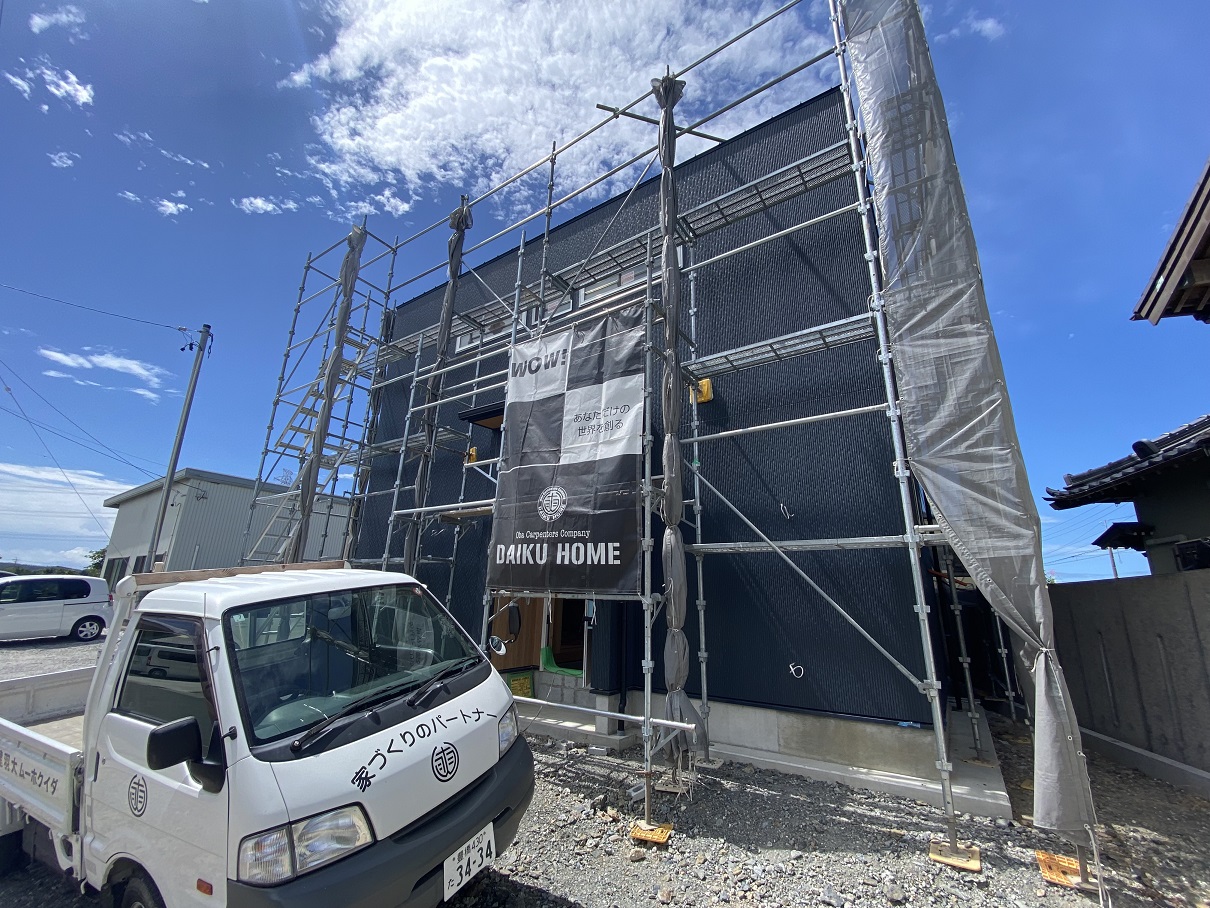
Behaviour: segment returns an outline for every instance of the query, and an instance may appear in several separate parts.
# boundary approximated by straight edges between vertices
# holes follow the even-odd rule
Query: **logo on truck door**
[[[136,817],[141,817],[146,810],[148,797],[148,789],[145,781],[141,775],[135,775],[130,782],[128,789],[128,803],[131,813]]]
[[[456,773],[459,765],[459,755],[457,749],[449,742],[436,747],[432,754],[431,763],[434,774],[438,781],[443,782],[450,781]]]

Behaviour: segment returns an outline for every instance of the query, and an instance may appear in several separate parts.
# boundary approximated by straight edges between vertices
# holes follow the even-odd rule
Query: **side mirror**
[[[496,655],[503,656],[506,654],[506,646],[505,642],[493,634],[488,641],[488,646]]]
[[[202,749],[200,729],[196,717],[189,716],[160,726],[152,730],[148,736],[146,760],[148,768],[152,770],[160,770],[186,762],[200,762],[202,758]]]
[[[515,641],[522,627],[522,619],[520,607],[515,599],[508,604],[508,628],[511,638]]]
[[[203,762],[200,726],[196,717],[190,716],[167,723],[152,730],[148,736],[147,753],[147,767],[152,770],[161,770],[187,762],[190,774],[206,791],[212,793],[221,790],[225,777],[225,761],[218,763]],[[218,747],[219,753],[223,753],[220,736]]]

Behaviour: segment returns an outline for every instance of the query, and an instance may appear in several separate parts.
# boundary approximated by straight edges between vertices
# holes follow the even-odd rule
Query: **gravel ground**
[[[55,671],[60,671],[95,666],[104,642],[104,631],[102,639],[92,642],[81,642],[64,638],[55,638],[42,640],[0,641],[0,681]]]
[[[655,819],[672,821],[676,829],[668,846],[635,846],[627,836],[634,814],[625,796],[642,764],[637,751],[620,758],[590,755],[586,749],[543,738],[531,738],[537,767],[537,792],[516,841],[494,868],[450,904],[462,908],[516,908],[522,906],[609,908],[649,904],[700,905],[751,903],[763,906],[857,908],[1003,905],[1012,908],[1089,908],[1097,898],[1043,883],[1034,858],[1035,849],[1071,855],[1070,847],[1029,825],[1031,758],[1024,727],[992,716],[992,729],[1013,804],[1015,821],[961,817],[960,837],[981,846],[983,873],[965,873],[928,861],[928,842],[944,830],[938,810],[910,799],[870,793],[731,763],[702,773],[688,796],[657,795]],[[1114,903],[1120,907],[1162,905],[1174,908],[1210,908],[1210,802],[1093,755],[1090,770],[1098,806],[1103,859]],[[6,908],[96,908],[100,903],[36,864],[0,879],[0,904]],[[36,644],[43,658],[53,648],[55,661],[82,657],[78,646]],[[0,665],[7,677],[17,646],[0,648]]]

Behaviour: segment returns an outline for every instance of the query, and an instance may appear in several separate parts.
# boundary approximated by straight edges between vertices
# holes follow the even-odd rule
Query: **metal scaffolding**
[[[275,518],[259,537],[246,542],[247,561],[280,560],[305,517],[302,481],[311,493],[349,499],[351,517],[344,531],[350,558],[370,504],[388,500],[383,551],[359,560],[385,569],[445,566],[447,603],[453,595],[458,545],[467,522],[490,515],[493,498],[467,499],[468,475],[476,473],[495,483],[500,459],[478,456],[471,434],[455,424],[454,414],[502,397],[507,371],[502,365],[507,348],[556,324],[561,328],[589,323],[630,305],[642,304],[647,341],[641,535],[644,567],[640,594],[644,627],[642,732],[649,821],[651,780],[657,727],[692,732],[693,724],[652,719],[653,625],[666,600],[653,584],[654,519],[661,515],[666,496],[660,484],[675,471],[654,475],[653,454],[659,444],[651,419],[663,361],[657,337],[664,329],[663,258],[675,248],[687,286],[687,323],[666,326],[670,342],[679,338],[687,352],[672,383],[689,397],[680,444],[691,490],[680,528],[692,538],[684,547],[696,566],[701,710],[709,751],[706,559],[775,554],[814,595],[903,674],[928,702],[951,849],[957,844],[950,761],[924,581],[923,549],[944,544],[942,535],[924,512],[907,455],[883,299],[869,172],[836,0],[831,0],[833,46],[696,121],[675,128],[675,134],[708,137],[699,128],[786,79],[813,67],[835,66],[842,93],[847,138],[676,214],[666,242],[658,224],[620,239],[610,231],[653,163],[656,144],[556,200],[556,167],[561,154],[617,119],[630,113],[651,91],[622,107],[603,107],[610,115],[486,194],[464,201],[456,231],[467,228],[473,208],[530,175],[545,176],[545,205],[462,251],[466,258],[516,236],[516,279],[510,294],[480,277],[470,265],[449,274],[450,282],[480,287],[487,301],[403,335],[393,331],[400,292],[450,265],[442,262],[395,283],[395,262],[402,248],[446,224],[445,218],[401,242],[385,242],[371,233],[342,328],[340,278],[329,265],[341,242],[307,260],[259,470],[257,503],[274,505]],[[712,442],[831,420],[850,420],[874,413],[886,415],[903,532],[887,535],[776,541],[721,492],[709,469]],[[698,277],[719,263],[837,218],[857,222],[869,277],[869,311],[721,351],[699,352],[700,314],[712,301],[703,299]],[[880,365],[880,400],[869,405],[704,434],[698,390],[707,380],[820,354],[844,345],[863,345]],[[902,548],[909,563],[924,671],[918,677],[791,556],[796,552]],[[647,164],[586,257],[557,269],[549,268],[553,215],[600,183]],[[696,252],[704,236],[742,222],[766,223],[759,215],[839,180],[854,181],[857,200],[700,260]],[[463,461],[455,500],[432,502],[430,468],[440,450]],[[705,539],[705,514],[710,504],[735,515],[756,540]],[[683,79],[707,60],[794,6],[793,2],[668,78]],[[394,438],[375,436],[388,400],[405,401]],[[298,477],[287,491],[264,492],[283,467],[299,464]],[[393,483],[371,489],[371,471],[389,464]],[[482,637],[487,640],[494,591],[484,588]],[[304,311],[319,309],[319,328],[303,336]],[[524,227],[542,218],[542,238],[526,243]],[[527,257],[540,256],[536,277],[525,278]],[[453,527],[453,543],[434,544],[436,533]],[[322,407],[333,414],[329,428],[318,425]],[[326,392],[319,377],[336,374],[337,380]],[[302,468],[312,464],[319,470],[314,479]],[[558,595],[559,591],[535,590],[532,596]]]

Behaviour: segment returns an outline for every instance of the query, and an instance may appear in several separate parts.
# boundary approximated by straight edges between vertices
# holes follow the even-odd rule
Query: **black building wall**
[[[930,722],[926,699],[774,554],[708,555],[704,569],[710,698],[751,704],[909,722]],[[701,447],[701,473],[774,541],[903,533],[889,422],[882,412],[708,442]],[[700,270],[696,279],[698,357],[867,312],[870,289],[858,214],[850,212]],[[866,341],[714,379],[714,400],[700,406],[702,434],[880,403],[885,400],[875,342]],[[677,167],[681,212],[845,139],[842,95],[833,89]],[[903,548],[793,553],[790,557],[910,670],[923,678],[924,666],[907,551]],[[623,209],[616,198],[552,230],[548,261],[552,272],[576,264],[593,251],[648,231],[657,223],[658,179],[641,185]],[[692,253],[697,262],[858,201],[851,173],[698,239]],[[593,660],[607,666],[593,684],[641,687],[642,607],[633,603],[603,603]],[[474,633],[480,628],[490,519],[464,525],[454,576],[451,610]],[[703,538],[708,541],[758,541],[740,519],[708,492],[704,492]],[[438,321],[443,289],[437,288],[397,308],[392,338],[404,337]],[[461,452],[440,452],[433,466],[429,504],[456,501],[463,476]],[[356,556],[381,558],[390,498],[369,500]],[[377,438],[399,438],[408,401],[408,382],[400,381],[382,401]],[[511,300],[517,261],[515,252],[474,267],[502,298]],[[455,528],[437,523],[423,544],[425,556],[450,553]],[[465,312],[490,301],[478,281],[463,279],[455,308]],[[373,463],[371,490],[392,487],[397,458],[387,455]],[[448,565],[426,564],[417,573],[441,596],[449,578]],[[469,470],[465,500],[491,498],[495,489],[488,480]],[[481,457],[496,456],[498,433],[469,426]],[[540,245],[534,241],[525,252],[522,280],[537,281]],[[691,589],[685,631],[694,651],[698,640],[696,589]],[[469,401],[443,405],[438,424],[467,429],[456,417]],[[655,635],[656,683],[662,682],[663,619]],[[448,374],[446,387],[473,377],[470,367]],[[480,366],[484,374],[505,368],[503,353]],[[697,668],[690,672],[688,690],[699,695]],[[686,314],[691,290],[687,275],[681,287]],[[604,242],[600,234],[616,213],[618,218]],[[688,406],[681,437],[692,435]],[[396,365],[397,374],[410,374],[412,362]],[[392,551],[402,552],[402,524]],[[399,507],[411,506],[411,492],[404,492]],[[795,678],[790,665],[803,666],[802,678]],[[693,495],[686,470],[686,497]]]

